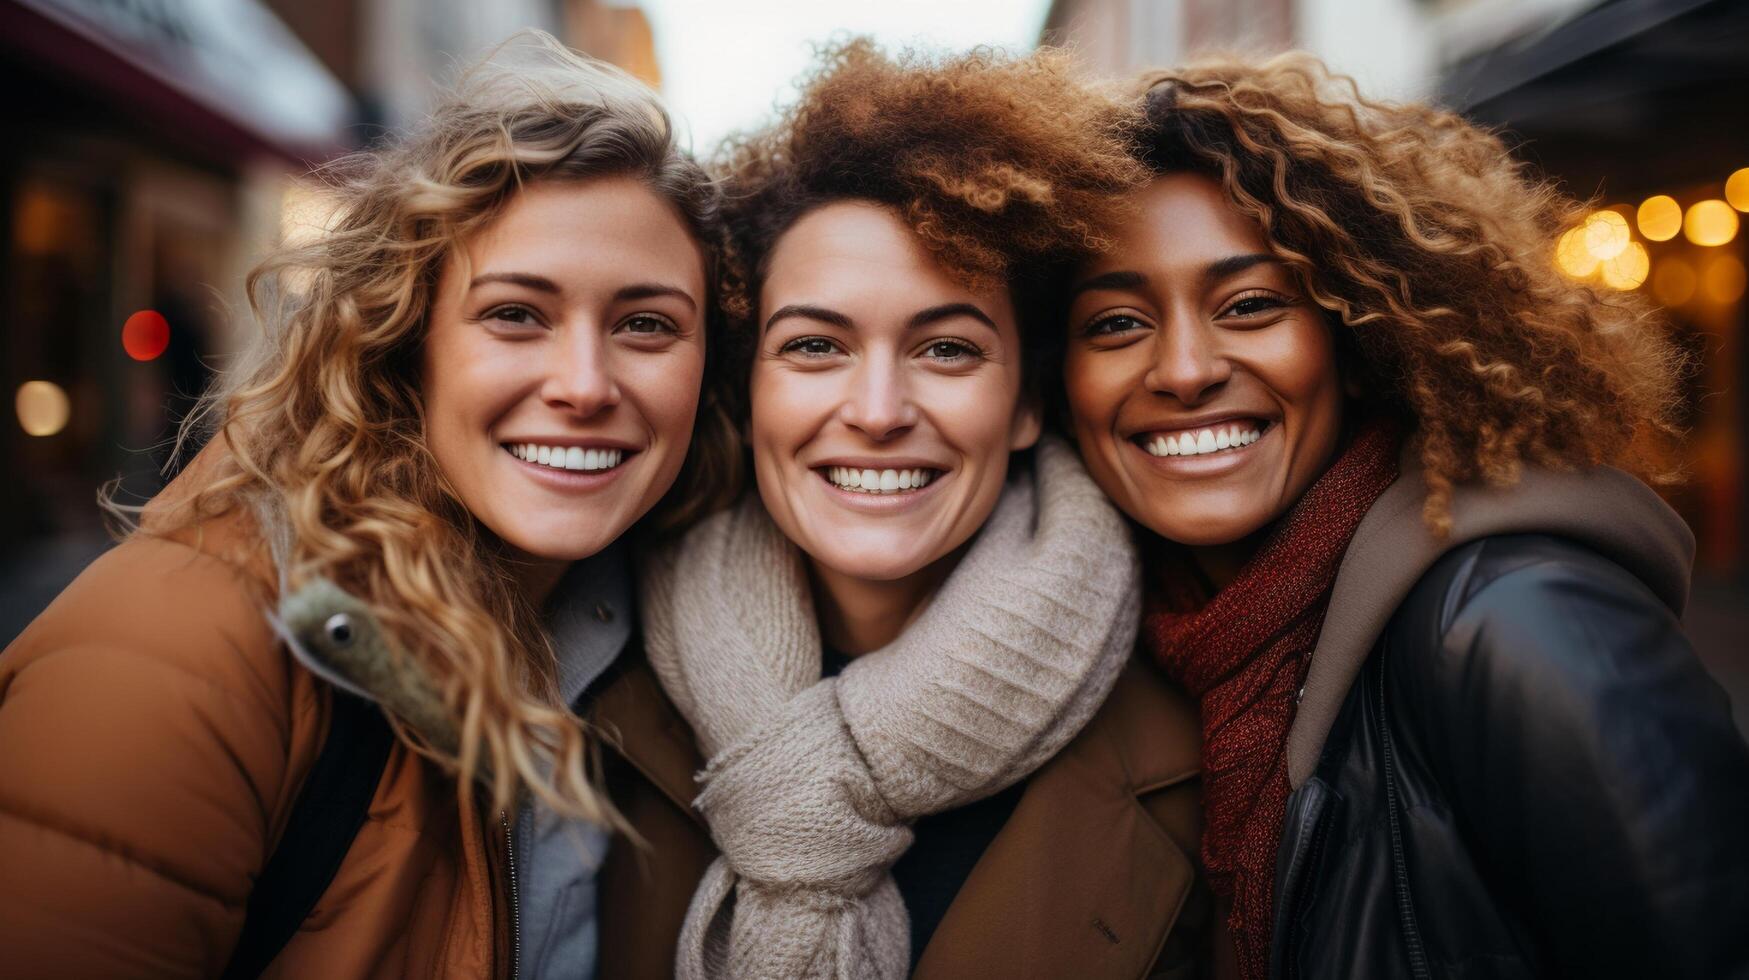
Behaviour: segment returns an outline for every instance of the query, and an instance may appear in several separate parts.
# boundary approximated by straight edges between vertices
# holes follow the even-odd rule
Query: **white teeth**
[[[921,488],[931,482],[936,474],[934,470],[918,469],[886,469],[880,470],[845,467],[828,467],[822,472],[828,481],[842,489],[874,494],[893,494]]]
[[[589,449],[573,446],[547,446],[530,443],[505,444],[505,449],[518,459],[558,469],[577,471],[599,471],[611,469],[619,465],[624,459],[624,450],[608,448]]]
[[[1211,428],[1168,435],[1157,434],[1141,443],[1149,454],[1157,457],[1202,455],[1250,445],[1260,438],[1262,429],[1247,425],[1230,425],[1217,428]]]

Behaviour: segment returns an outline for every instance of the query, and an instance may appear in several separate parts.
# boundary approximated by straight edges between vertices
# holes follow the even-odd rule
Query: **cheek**
[[[837,408],[846,382],[841,374],[830,372],[809,373],[785,370],[777,365],[755,365],[750,377],[748,433],[750,441],[757,449],[798,448]],[[768,453],[759,453],[762,460],[768,458]]]
[[[619,386],[629,401],[634,401],[653,433],[670,444],[678,443],[684,448],[694,425],[704,374],[704,353],[691,344],[655,355],[640,353],[628,355],[617,369]]]

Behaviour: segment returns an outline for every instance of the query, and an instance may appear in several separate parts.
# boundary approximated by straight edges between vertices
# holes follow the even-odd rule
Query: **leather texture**
[[[1313,776],[1291,795],[1278,857],[1271,976],[1286,978],[1627,976],[1749,977],[1749,750],[1733,725],[1727,697],[1696,660],[1671,609],[1623,567],[1565,538],[1528,534],[1490,537],[1456,548],[1434,565],[1400,605],[1346,697]]]

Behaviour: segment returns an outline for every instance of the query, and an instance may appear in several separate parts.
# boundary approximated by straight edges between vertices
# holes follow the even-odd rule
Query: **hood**
[[[1455,487],[1452,505],[1453,526],[1447,538],[1436,537],[1421,519],[1427,488],[1418,464],[1405,456],[1401,477],[1380,497],[1361,522],[1338,569],[1329,606],[1288,741],[1289,779],[1296,789],[1312,775],[1329,732],[1358,673],[1393,614],[1427,570],[1448,551],[1480,538],[1517,533],[1542,533],[1564,537],[1588,547],[1633,573],[1678,616],[1686,604],[1695,545],[1693,534],[1680,517],[1641,481],[1611,466],[1564,472],[1526,468],[1517,484],[1501,488],[1472,485]]]

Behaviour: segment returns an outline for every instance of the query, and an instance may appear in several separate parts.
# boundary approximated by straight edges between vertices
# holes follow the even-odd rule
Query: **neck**
[[[892,580],[873,580],[849,576],[809,560],[822,637],[826,644],[847,656],[854,657],[885,646],[897,638],[922,612],[958,561],[960,552],[955,552],[904,578]]]
[[[1257,553],[1268,539],[1274,525],[1270,524],[1243,538],[1227,543],[1189,548],[1190,555],[1210,587],[1210,596],[1222,590],[1233,581],[1244,567]]]
[[[523,556],[512,564],[512,574],[520,592],[536,610],[541,610],[560,580],[573,563],[569,561],[551,561]]]

